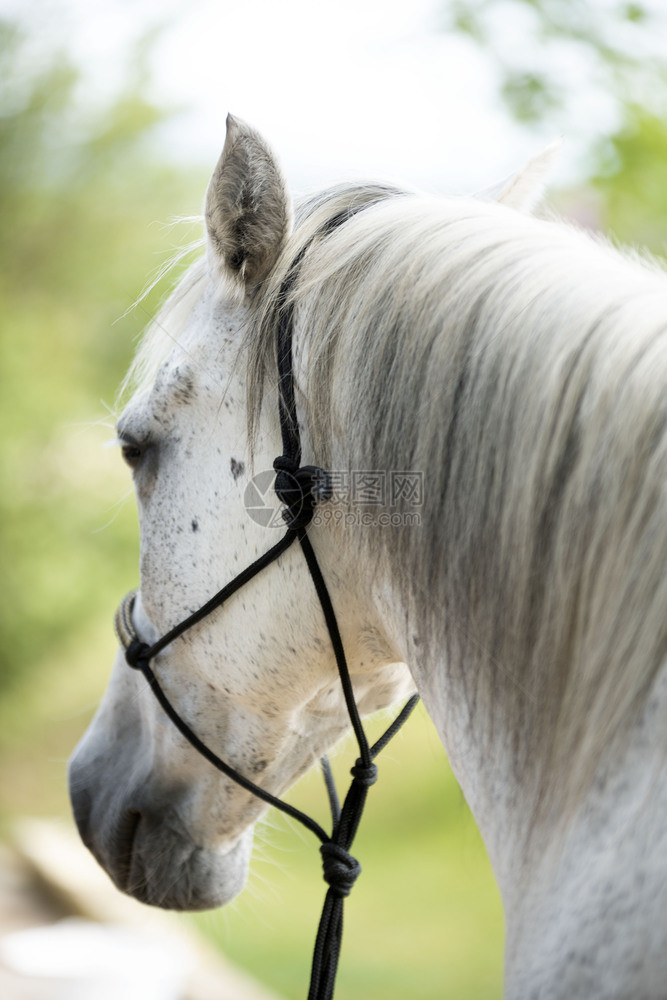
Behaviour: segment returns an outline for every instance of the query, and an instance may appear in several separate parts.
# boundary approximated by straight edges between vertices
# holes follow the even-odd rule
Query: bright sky
[[[257,126],[277,149],[293,188],[300,189],[344,177],[370,175],[453,192],[472,191],[501,179],[556,136],[548,130],[529,136],[511,124],[497,103],[494,77],[489,65],[471,42],[445,35],[440,28],[446,0],[0,0],[0,12],[17,11],[46,45],[60,38],[85,67],[92,94],[103,93],[119,80],[135,40],[152,25],[163,25],[152,60],[157,97],[183,109],[161,137],[166,152],[213,165],[223,142],[225,117],[228,110]],[[601,114],[601,108],[581,97],[580,114]],[[563,173],[577,154],[576,140],[565,148]],[[508,26],[520,42],[521,24]]]

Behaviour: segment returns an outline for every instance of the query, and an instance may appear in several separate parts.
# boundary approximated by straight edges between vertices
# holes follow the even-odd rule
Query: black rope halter
[[[415,694],[375,745],[369,746],[358,711],[338,625],[329,593],[306,531],[317,503],[331,496],[330,478],[324,470],[314,466],[300,466],[301,450],[295,402],[292,357],[293,307],[289,299],[306,247],[295,260],[282,285],[279,298],[278,337],[279,410],[283,452],[273,463],[276,471],[275,492],[285,508],[283,515],[288,529],[282,538],[199,608],[150,646],[141,640],[132,621],[136,591],[125,596],[115,616],[115,627],[128,664],[142,672],[167,716],[194,748],[222,773],[249,792],[300,822],[320,839],[324,878],[328,886],[314,949],[308,1000],[332,1000],[342,935],[344,901],[361,871],[360,863],[349,853],[363,812],[368,789],[378,778],[374,759],[404,723],[419,699]],[[168,645],[223,604],[232,595],[286,551],[298,538],[323,612],[334,652],[349,718],[358,744],[359,756],[351,770],[352,782],[341,807],[327,757],[321,761],[331,812],[333,829],[330,835],[311,817],[265,790],[229,766],[206,745],[180,716],[162,689],[149,663]],[[345,211],[325,225],[322,236],[344,222],[353,212]]]

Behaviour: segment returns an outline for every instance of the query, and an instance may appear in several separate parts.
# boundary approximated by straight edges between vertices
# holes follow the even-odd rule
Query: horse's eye
[[[131,469],[135,469],[138,465],[142,456],[142,449],[135,444],[130,442],[123,442],[121,446],[121,453],[124,460]]]

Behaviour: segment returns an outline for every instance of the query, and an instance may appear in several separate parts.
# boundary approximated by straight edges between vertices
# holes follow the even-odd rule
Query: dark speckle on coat
[[[187,405],[193,400],[195,393],[195,387],[194,380],[191,374],[187,369],[183,369],[176,367],[172,373],[171,384],[171,397],[174,403],[178,404]]]
[[[238,460],[232,457],[231,459],[230,466],[232,475],[235,481],[243,474],[245,470],[245,466],[244,462]]]

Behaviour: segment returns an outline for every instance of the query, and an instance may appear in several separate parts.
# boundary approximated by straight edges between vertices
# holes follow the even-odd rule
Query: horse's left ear
[[[233,282],[247,294],[251,294],[272,269],[291,229],[292,218],[291,201],[285,180],[275,157],[259,133],[240,120],[228,114],[226,141],[206,193],[205,212],[209,261],[213,274]]]
[[[522,212],[529,213],[540,200],[548,179],[560,154],[562,144],[562,140],[557,140],[548,146],[539,154],[529,160],[509,181],[505,183],[495,200],[509,207],[514,208]]]

